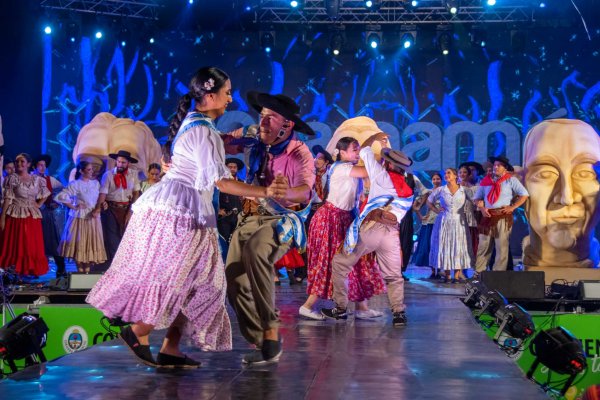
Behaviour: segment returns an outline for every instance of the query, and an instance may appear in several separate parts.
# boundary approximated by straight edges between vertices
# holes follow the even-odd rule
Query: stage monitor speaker
[[[579,295],[581,300],[600,300],[600,280],[593,281],[589,280],[579,280]]]
[[[504,296],[507,300],[516,299],[544,299],[545,295],[545,275],[543,271],[528,272],[526,271],[485,271],[481,273],[481,281],[491,290],[496,290]]]
[[[98,274],[92,273],[88,274],[82,273],[71,273],[69,275],[68,286],[67,291],[89,291],[96,283],[100,278],[103,274]]]

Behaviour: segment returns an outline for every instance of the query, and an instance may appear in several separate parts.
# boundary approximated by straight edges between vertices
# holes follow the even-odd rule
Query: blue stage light
[[[74,43],[76,39],[74,38],[76,37],[72,37],[71,36],[70,41]]]
[[[266,53],[270,53],[271,51],[271,47],[267,46],[266,48],[265,46],[265,51]]]
[[[365,2],[365,7],[370,8],[373,6],[373,1],[369,0],[368,0],[366,1]]]
[[[411,4],[413,8],[414,7],[417,7],[418,5],[418,1],[416,0],[412,0]]]
[[[540,2],[539,5],[540,8],[544,8],[546,7],[546,3],[544,2]]]
[[[293,0],[291,2],[290,0],[290,5],[293,9],[294,8],[298,7],[299,3],[297,2],[299,1]]]
[[[246,13],[247,12],[251,11],[251,6],[247,5],[245,8]]]
[[[44,29],[45,34],[49,34],[48,35],[52,33],[52,28],[50,26],[46,26]]]
[[[487,4],[488,6],[492,6],[496,5],[496,0],[487,0]]]
[[[155,41],[154,38],[150,38],[149,41],[150,44],[154,44]]]
[[[121,41],[121,46],[124,47],[126,46],[126,42],[125,41]]]
[[[412,33],[406,33],[402,36],[401,41],[402,45],[404,49],[407,49],[411,47],[414,43],[415,39]]]
[[[97,31],[95,34],[95,36],[97,39],[101,39],[103,37],[103,33],[101,31]]]
[[[369,47],[373,49],[377,49],[381,43],[382,39],[381,32],[375,31],[370,31],[372,32],[367,32],[366,37],[366,42]]]
[[[189,4],[193,4],[194,2],[194,0],[189,0],[189,2],[188,0]]]

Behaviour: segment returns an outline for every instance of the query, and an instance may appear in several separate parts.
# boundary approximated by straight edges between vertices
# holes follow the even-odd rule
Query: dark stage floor
[[[441,285],[414,278],[426,275],[428,271],[415,269],[410,271],[413,278],[406,286],[409,322],[405,328],[393,328],[386,298],[382,296],[373,299],[371,306],[387,312],[380,320],[362,321],[350,317],[347,322],[323,322],[303,320],[297,316],[298,308],[305,298],[305,286],[283,286],[278,289],[278,298],[283,320],[284,353],[278,366],[241,368],[241,355],[249,350],[234,324],[234,351],[221,353],[202,353],[193,348],[184,349],[194,358],[202,360],[203,365],[199,370],[172,372],[159,371],[140,365],[118,339],[49,363],[44,374],[40,377],[31,372],[22,372],[0,383],[0,398],[5,399],[237,399],[440,399],[529,399],[545,399],[543,392],[534,384],[525,379],[518,367],[487,338],[458,298],[462,291],[462,285]],[[153,343],[160,344],[160,334],[155,334]]]

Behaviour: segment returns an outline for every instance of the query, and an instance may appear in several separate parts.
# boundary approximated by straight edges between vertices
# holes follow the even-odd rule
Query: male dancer
[[[413,163],[403,152],[383,148],[382,157],[385,161],[385,167],[377,163],[371,147],[365,147],[360,150],[360,156],[364,163],[370,180],[370,189],[367,204],[357,219],[351,224],[342,252],[335,255],[332,262],[333,288],[333,299],[336,305],[334,308],[320,310],[325,317],[335,319],[347,319],[346,307],[348,302],[346,280],[354,264],[365,254],[375,252],[380,269],[385,280],[392,309],[394,326],[405,325],[407,321],[404,300],[404,280],[402,274],[402,254],[399,233],[399,223],[411,208],[413,200],[412,190],[405,181],[403,171]],[[385,141],[388,135],[379,132],[376,140]]]
[[[246,199],[238,226],[232,236],[226,263],[226,271],[228,296],[237,316],[241,332],[248,342],[256,345],[257,350],[244,356],[243,364],[264,364],[277,362],[282,352],[282,345],[278,330],[279,318],[274,299],[274,263],[291,248],[292,243],[302,251],[305,244],[303,220],[308,211],[315,178],[313,171],[314,160],[309,149],[297,136],[294,131],[314,136],[314,131],[298,117],[299,106],[288,96],[249,92],[247,97],[250,105],[260,113],[259,140],[250,148],[247,181],[267,186],[277,179],[289,185],[285,199],[279,202]],[[227,151],[241,152],[242,148],[229,146],[235,139],[234,135],[224,135]],[[293,212],[302,208],[302,213]]]

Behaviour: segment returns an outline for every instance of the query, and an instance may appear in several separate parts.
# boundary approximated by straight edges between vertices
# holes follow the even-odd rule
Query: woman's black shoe
[[[140,344],[138,340],[131,327],[132,326],[127,327],[122,329],[120,336],[121,338],[133,353],[140,361],[146,365],[150,366],[155,367],[157,366],[156,362],[153,357],[149,345],[144,345]]]
[[[201,363],[190,358],[186,356],[180,357],[170,355],[159,352],[157,358],[157,363],[160,368],[175,368],[194,369],[200,367]]]

